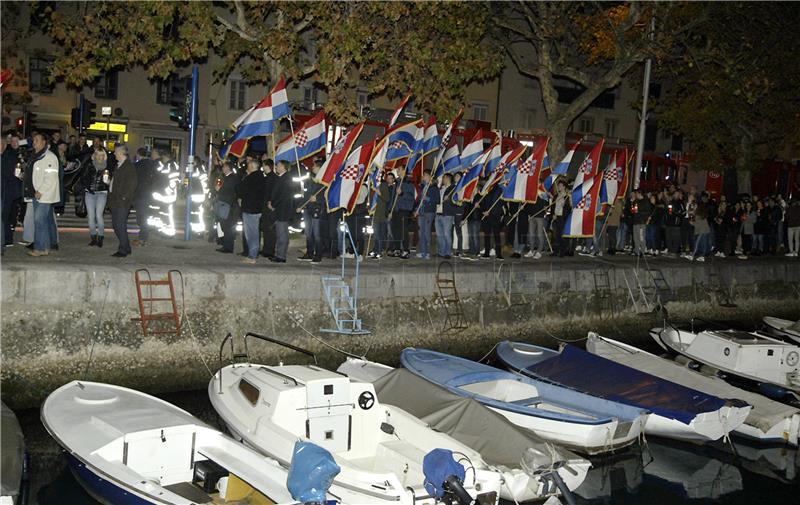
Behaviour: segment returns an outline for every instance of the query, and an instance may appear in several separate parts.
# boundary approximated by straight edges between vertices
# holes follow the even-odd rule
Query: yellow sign
[[[94,122],[89,125],[88,130],[102,131],[106,131],[119,133],[123,133],[127,132],[127,124],[117,123]]]

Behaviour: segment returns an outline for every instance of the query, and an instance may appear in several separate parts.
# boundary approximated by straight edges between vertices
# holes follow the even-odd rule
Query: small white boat
[[[353,496],[346,502],[372,505],[389,502],[405,505],[433,505],[435,500],[424,487],[423,458],[434,449],[447,449],[464,456],[459,462],[466,470],[465,491],[484,504],[496,504],[501,490],[502,473],[488,467],[477,452],[446,435],[432,430],[418,419],[399,408],[379,403],[372,384],[354,381],[343,375],[311,365],[268,366],[249,364],[236,364],[221,368],[210,381],[208,391],[212,405],[235,437],[284,465],[288,465],[293,444],[299,439],[314,442],[332,453],[341,470],[334,480],[334,485],[349,490]]]
[[[800,347],[759,333],[734,330],[709,330],[694,332],[669,326],[650,329],[650,336],[665,350],[679,354],[718,370],[760,384],[774,385],[789,391],[800,392]],[[762,392],[771,396],[781,396],[780,391],[773,392],[763,385]]]
[[[26,452],[24,436],[17,418],[13,411],[7,407],[5,403],[2,403],[0,433],[2,440],[0,455],[0,470],[2,477],[0,484],[0,505],[16,505],[24,501],[27,490],[26,481]]]
[[[275,461],[256,452],[203,423],[187,412],[159,399],[131,389],[100,383],[73,381],[59,388],[49,395],[41,407],[41,420],[47,431],[66,452],[68,463],[76,478],[91,496],[102,503],[112,505],[137,505],[146,504],[169,505],[296,503],[287,489],[288,471]]]
[[[403,368],[391,370],[373,383],[381,403],[397,406],[410,413],[438,432],[445,433],[481,454],[483,461],[503,472],[503,489],[500,496],[508,501],[519,502],[531,498],[542,498],[558,492],[566,496],[583,483],[591,466],[589,461],[565,449],[542,439],[529,430],[520,427],[472,398],[455,394]],[[539,489],[534,497],[530,490]],[[372,370],[380,370],[381,364]],[[560,486],[556,477],[562,482]]]
[[[765,316],[763,320],[765,326],[765,330],[772,335],[785,340],[789,339],[800,345],[800,320],[794,321],[769,316]]]
[[[646,352],[630,345],[589,332],[586,345],[587,351],[615,362],[704,393],[722,398],[735,398],[748,403],[753,407],[744,422],[733,430],[737,434],[766,443],[786,443],[797,447],[800,434],[800,410],[785,404],[771,400],[761,395],[738,388],[715,376],[708,376],[677,363]]]

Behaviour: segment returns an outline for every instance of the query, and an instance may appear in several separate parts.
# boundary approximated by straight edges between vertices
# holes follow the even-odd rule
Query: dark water
[[[575,493],[576,503],[581,504],[659,505],[702,504],[751,505],[800,505],[800,456],[797,450],[779,446],[774,447],[754,446],[734,439],[735,454],[730,445],[719,443],[701,446],[651,438],[643,449],[618,454],[613,459],[597,460],[584,483]],[[18,413],[32,451],[31,505],[93,505],[97,503],[87,495],[66,467],[55,443],[47,436],[38,420],[38,411],[30,410]],[[204,390],[164,395],[160,397],[187,410],[212,425],[217,425],[217,419]]]

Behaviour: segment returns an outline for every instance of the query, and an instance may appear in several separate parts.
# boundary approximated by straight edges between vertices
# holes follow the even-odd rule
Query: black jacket
[[[150,200],[155,189],[155,185],[159,178],[155,165],[152,159],[148,158],[142,158],[135,163],[138,183],[136,198],[138,200],[146,201]]]
[[[307,203],[305,207],[313,217],[319,217],[321,213],[322,207],[321,203],[324,199],[324,192],[319,190],[323,189],[323,185],[317,182],[312,175],[308,180],[304,195],[304,201],[308,201],[313,196],[315,196],[315,201]]]
[[[126,159],[122,164],[117,167],[114,173],[111,185],[111,190],[108,197],[108,206],[111,208],[126,208],[132,206],[136,191],[138,181],[135,167],[130,159]]]
[[[107,166],[103,169],[99,170],[95,167],[91,160],[89,160],[86,170],[82,179],[82,182],[86,190],[91,193],[101,192],[109,190],[109,185],[103,181],[103,174],[108,170]],[[138,181],[137,183],[137,191],[138,189]]]
[[[453,184],[441,189],[442,207],[442,215],[449,216],[455,216],[461,212],[462,208],[453,202],[453,197],[456,186]]]
[[[672,199],[667,205],[665,213],[665,226],[674,227],[678,227],[682,226],[685,213],[686,213],[686,208],[683,200],[679,199]]]
[[[275,213],[275,217],[276,221],[286,222],[292,219],[294,212],[294,201],[291,184],[291,176],[287,172],[280,176],[276,174],[275,183],[273,187],[270,200]]]
[[[18,151],[8,145],[2,155],[2,180],[0,184],[2,184],[2,200],[12,201],[22,196],[22,181],[15,176],[15,171],[19,158]]]
[[[265,177],[264,173],[259,170],[249,174],[245,174],[238,186],[237,192],[238,196],[241,200],[241,212],[251,214],[258,214],[262,213],[266,199]]]
[[[239,178],[233,171],[226,176],[222,175],[222,184],[220,188],[217,192],[217,199],[232,206],[236,204],[237,192],[240,182]]]

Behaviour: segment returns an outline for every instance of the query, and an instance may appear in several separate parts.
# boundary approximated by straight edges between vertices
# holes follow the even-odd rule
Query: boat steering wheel
[[[362,410],[369,410],[373,406],[375,402],[375,398],[372,392],[368,391],[363,391],[359,396],[357,402],[359,406]]]

